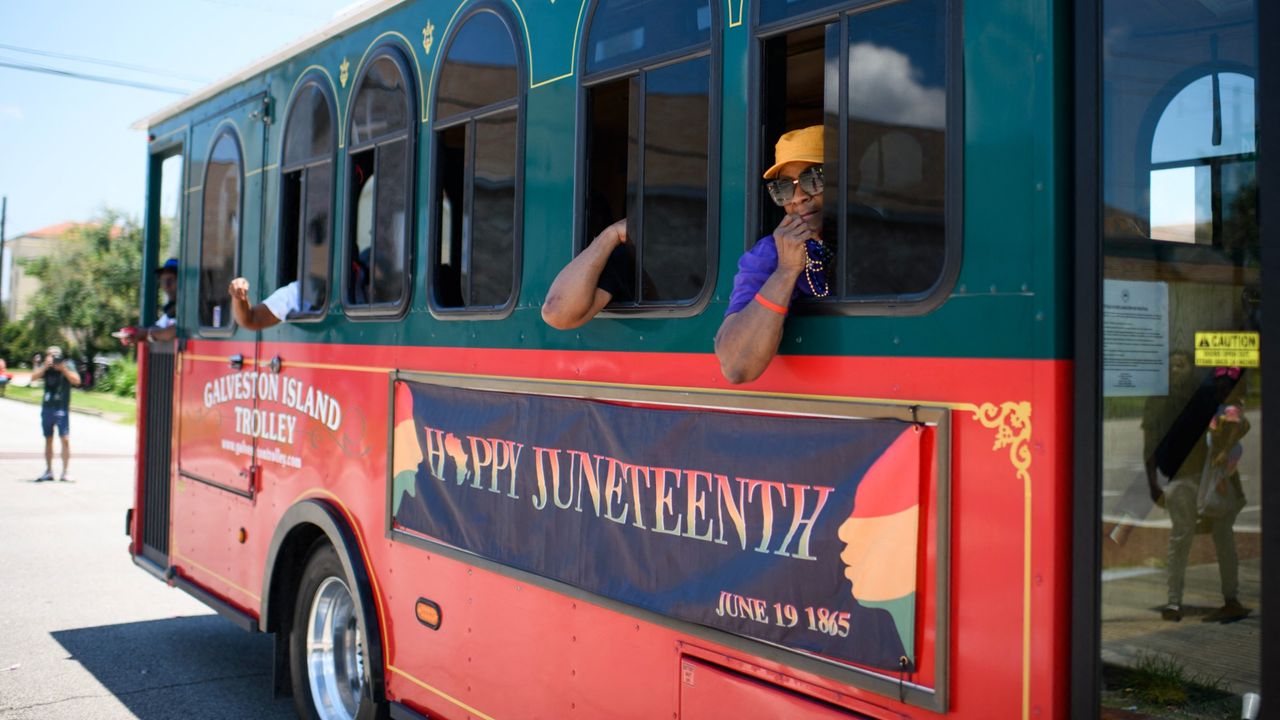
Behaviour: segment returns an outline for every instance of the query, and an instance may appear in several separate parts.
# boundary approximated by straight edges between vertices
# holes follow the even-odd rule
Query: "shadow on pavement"
[[[156,720],[179,717],[189,720],[295,717],[291,698],[272,698],[271,683],[272,639],[269,635],[246,633],[213,614],[52,632],[52,637],[83,667],[140,720]]]

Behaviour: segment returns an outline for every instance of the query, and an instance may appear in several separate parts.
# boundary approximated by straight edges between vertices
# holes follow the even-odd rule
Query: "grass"
[[[1212,718],[1233,717],[1232,712],[1238,712],[1238,697],[1226,689],[1222,678],[1213,678],[1188,670],[1173,656],[1156,653],[1142,653],[1132,667],[1108,664],[1104,665],[1103,673],[1105,688],[1103,706],[1126,707],[1151,717],[1164,718]]]
[[[120,397],[112,394],[77,390],[72,393],[71,404],[73,410],[85,410],[122,424],[133,424],[136,420],[136,399]],[[42,399],[42,389],[37,387],[16,387],[11,384],[6,390],[5,397],[38,405]]]

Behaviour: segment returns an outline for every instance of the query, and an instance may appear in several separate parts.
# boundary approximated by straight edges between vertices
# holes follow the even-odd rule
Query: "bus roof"
[[[160,110],[133,123],[129,128],[137,130],[146,130],[158,123],[183,112],[219,93],[337,35],[406,0],[368,0],[362,3],[356,2],[326,26],[256,61],[236,72]]]

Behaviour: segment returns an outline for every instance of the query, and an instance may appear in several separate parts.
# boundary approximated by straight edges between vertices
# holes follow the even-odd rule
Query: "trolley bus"
[[[303,718],[1052,718],[1109,716],[1116,707],[1141,716],[1234,717],[1280,683],[1276,624],[1263,622],[1262,597],[1276,597],[1276,534],[1264,535],[1263,468],[1276,466],[1277,431],[1265,424],[1264,277],[1275,274],[1277,160],[1263,156],[1261,136],[1277,134],[1280,62],[1262,40],[1278,30],[1276,9],[1256,0],[1028,0],[381,0],[140,122],[149,135],[142,321],[155,321],[160,300],[151,267],[178,258],[177,339],[141,347],[136,500],[127,520],[134,563],[250,631],[275,634],[275,691],[292,695]],[[712,350],[741,254],[782,218],[759,182],[782,132],[822,124],[824,241],[834,254],[829,295],[795,301],[777,357],[756,382],[726,383]],[[630,286],[582,328],[555,331],[539,315],[553,277],[606,225],[627,217]],[[256,333],[235,324],[227,285],[244,276],[254,301],[293,283],[300,300],[284,322]],[[1143,670],[1154,663],[1175,673],[1183,695],[1143,696]]]

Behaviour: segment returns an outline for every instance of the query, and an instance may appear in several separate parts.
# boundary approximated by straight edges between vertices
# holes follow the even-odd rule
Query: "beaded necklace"
[[[808,240],[806,244],[805,279],[812,297],[823,298],[829,296],[829,279],[824,271],[826,263],[834,256],[830,248],[820,241]],[[815,273],[821,273],[821,291],[816,285],[813,277]],[[813,250],[819,255],[819,259],[813,259]]]

